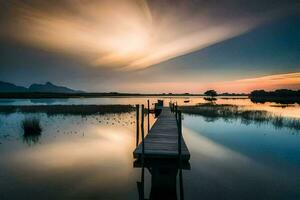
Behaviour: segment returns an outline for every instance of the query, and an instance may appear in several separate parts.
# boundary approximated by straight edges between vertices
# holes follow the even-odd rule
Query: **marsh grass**
[[[0,106],[0,112],[8,114],[9,113],[19,112],[24,113],[45,113],[49,115],[55,115],[59,114],[66,115],[90,115],[99,114],[120,113],[126,113],[131,112],[135,110],[135,107],[134,107],[130,105],[25,105],[23,106]]]
[[[262,110],[247,110],[240,106],[228,104],[222,104],[218,105],[216,104],[207,103],[203,104],[199,104],[195,106],[182,106],[178,108],[184,113],[191,114],[200,115],[205,117],[207,121],[214,121],[219,118],[223,118],[224,120],[228,121],[232,119],[240,119],[242,123],[247,124],[254,122],[260,124],[265,123],[269,123],[273,124],[277,128],[282,128],[284,127],[296,130],[300,130],[300,119],[296,118],[285,117],[281,116],[275,115],[270,112]]]
[[[22,128],[24,132],[24,135],[40,135],[42,131],[41,125],[40,124],[40,120],[36,118],[25,118],[22,122]]]

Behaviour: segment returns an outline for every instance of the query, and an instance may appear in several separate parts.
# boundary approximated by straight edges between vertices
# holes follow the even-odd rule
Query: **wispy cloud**
[[[132,0],[104,0],[98,1],[90,0],[68,0],[56,2],[31,0],[25,1],[13,0],[8,2],[1,2],[2,6],[6,6],[6,11],[2,14],[0,36],[12,39],[34,47],[75,56],[85,61],[90,65],[95,66],[130,70],[135,69],[142,69],[166,60],[195,51],[216,43],[241,34],[247,31],[268,19],[291,8],[293,4],[279,3],[270,5],[268,1],[259,4],[251,3],[245,3],[245,5],[237,5],[233,0],[220,5],[203,1],[180,1],[176,0],[170,1],[164,0],[160,1]]]

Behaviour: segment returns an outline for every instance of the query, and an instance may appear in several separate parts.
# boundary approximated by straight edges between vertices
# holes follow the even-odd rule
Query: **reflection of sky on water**
[[[288,139],[281,144],[278,139],[272,140],[272,138],[265,139],[260,141],[259,134],[264,135],[263,130],[252,136],[248,135],[247,131],[241,128],[230,134],[232,130],[225,122],[221,122],[212,130],[209,123],[201,120],[194,120],[190,121],[191,117],[185,117],[184,127],[184,137],[191,153],[191,161],[192,170],[184,172],[186,199],[192,199],[195,197],[200,197],[204,199],[297,199],[300,197],[299,182],[300,178],[299,174],[300,158],[299,146],[300,138]],[[280,133],[273,132],[269,132],[273,136]],[[290,148],[286,148],[289,142]]]
[[[41,113],[29,114],[16,113],[5,115],[0,115],[0,199],[5,199],[3,195],[12,198],[42,199],[46,197],[50,199],[94,198],[103,199],[138,199],[136,181],[140,179],[140,170],[133,168],[133,161],[132,152],[135,146],[135,113],[94,115],[84,117],[80,116],[65,115],[49,116]],[[232,200],[249,199],[299,199],[300,161],[300,137],[298,133],[286,128],[277,129],[271,124],[242,124],[240,120],[228,120],[220,119],[210,122],[199,116],[184,115],[184,137],[191,153],[191,170],[183,172],[183,179],[185,199],[228,199]],[[43,131],[37,143],[29,145],[22,140],[21,121],[26,117],[39,117]],[[149,194],[151,176],[146,173],[146,194]],[[133,104],[146,99],[132,99]],[[241,103],[246,100],[231,100]],[[150,123],[154,122],[153,115]],[[194,99],[193,103],[199,100]]]
[[[0,115],[1,120],[6,122],[0,126],[0,135],[9,135],[9,137],[0,137],[0,155],[2,159],[0,161],[0,176],[4,178],[0,180],[0,191],[5,193],[10,197],[16,198],[23,197],[26,191],[30,191],[27,197],[43,198],[46,194],[50,198],[71,198],[75,197],[82,198],[92,197],[113,199],[117,197],[120,198],[125,195],[130,199],[134,198],[136,192],[135,184],[137,173],[132,167],[132,152],[135,146],[135,113],[121,114],[111,114],[100,116],[90,116],[86,117],[76,116],[64,116],[60,115],[56,116],[48,117],[44,114],[38,114],[41,120],[43,131],[40,139],[35,145],[28,145],[22,141],[22,129],[20,128],[21,120],[25,118],[25,115],[16,113],[8,115]],[[56,191],[64,191],[61,195]],[[153,123],[153,117],[151,117],[151,123]],[[43,188],[44,194],[40,193]],[[36,114],[32,114],[29,116],[36,116]]]
[[[247,155],[251,157],[254,156],[254,159],[267,160],[279,162],[287,161],[288,162],[295,162],[300,166],[300,149],[298,148],[300,145],[300,136],[297,131],[283,128],[284,129],[277,129],[271,124],[257,124],[253,123],[247,124],[241,124],[239,120],[225,121],[223,119],[219,119],[213,122],[206,122],[204,117],[198,116],[184,115],[184,125],[191,130],[201,133],[202,136],[214,141],[219,144],[223,145],[233,150]]]

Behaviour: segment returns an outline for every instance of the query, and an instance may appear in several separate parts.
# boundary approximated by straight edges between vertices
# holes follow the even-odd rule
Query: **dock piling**
[[[150,127],[150,103],[148,98],[147,103],[148,110],[147,115],[147,133],[149,133]]]
[[[179,160],[181,160],[181,147],[182,131],[182,116],[181,111],[178,111],[178,152]]]
[[[142,136],[141,134],[142,140],[142,157],[144,157],[145,148],[144,141],[144,106],[142,103],[141,108],[141,132]]]
[[[136,107],[136,148],[138,146],[139,142],[139,104],[137,104]]]

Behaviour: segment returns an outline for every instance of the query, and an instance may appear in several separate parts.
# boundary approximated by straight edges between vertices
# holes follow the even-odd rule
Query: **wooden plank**
[[[144,140],[144,146],[145,152],[144,154],[145,158],[178,158],[178,129],[176,120],[175,115],[171,112],[169,108],[164,107],[160,115],[152,127],[147,135]],[[182,136],[181,145],[181,159],[186,160],[190,160],[190,154],[183,137]],[[137,148],[134,150],[133,154],[134,158],[139,158],[142,154],[142,144],[139,144]]]

